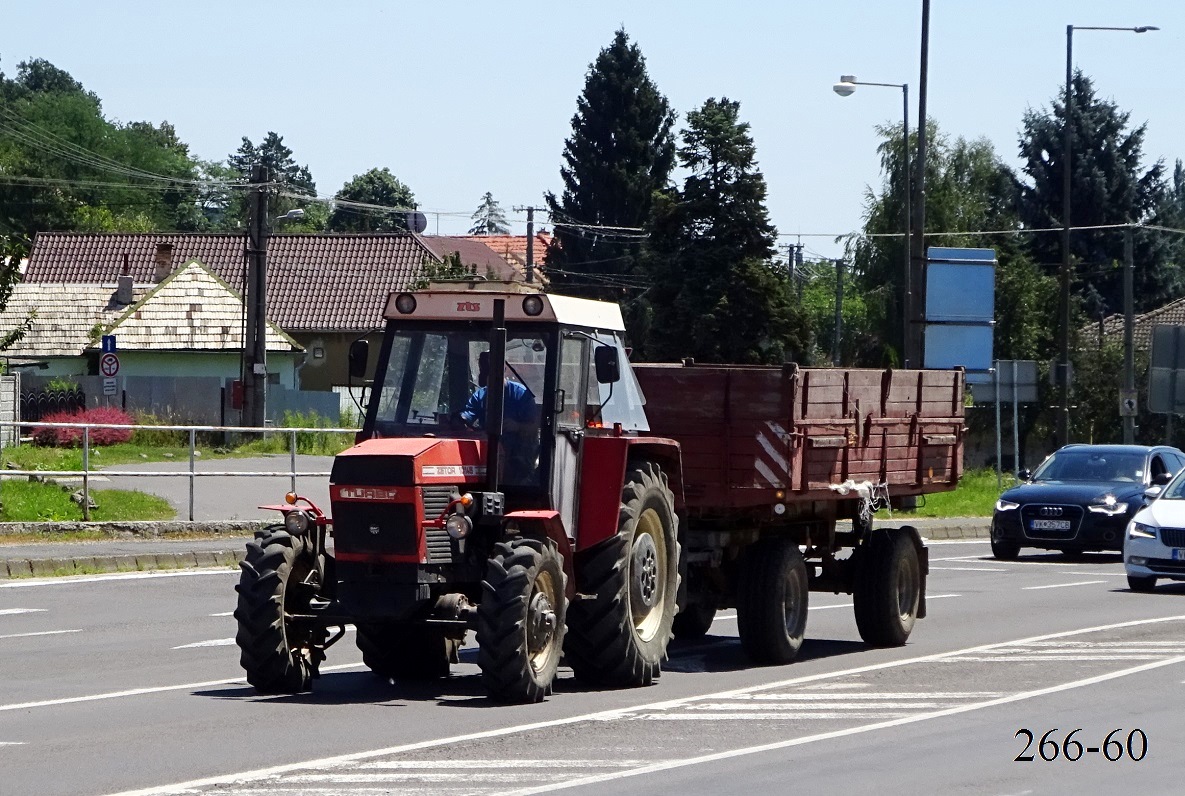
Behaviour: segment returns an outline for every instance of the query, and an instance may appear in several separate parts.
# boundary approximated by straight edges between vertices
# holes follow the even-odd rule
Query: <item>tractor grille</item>
[[[422,486],[423,520],[437,520],[451,501],[455,488],[451,486]],[[428,563],[451,563],[453,554],[453,543],[444,528],[425,528]]]
[[[1185,548],[1185,529],[1177,528],[1162,528],[1160,531],[1161,542],[1165,545],[1171,547],[1178,547]]]
[[[413,459],[409,456],[340,456],[335,458],[331,471],[330,481],[334,484],[348,484],[354,486],[413,486]]]
[[[334,548],[343,552],[406,555],[416,555],[418,551],[418,539],[420,527],[415,516],[414,503],[401,504],[354,502],[339,502],[334,508]]]

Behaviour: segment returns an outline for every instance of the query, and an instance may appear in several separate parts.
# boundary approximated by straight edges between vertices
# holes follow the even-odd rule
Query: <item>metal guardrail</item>
[[[90,475],[100,473],[105,477],[168,477],[189,479],[188,510],[189,521],[194,521],[195,485],[198,477],[290,477],[292,491],[296,491],[296,477],[329,477],[329,471],[300,471],[296,469],[297,435],[301,433],[324,433],[355,434],[360,430],[355,428],[307,428],[186,425],[143,425],[84,423],[48,423],[36,421],[0,421],[0,427],[15,427],[19,429],[24,427],[47,428],[82,428],[82,470],[0,470],[0,476],[81,477],[83,521],[90,521]],[[92,470],[90,466],[90,429],[111,429],[181,431],[188,431],[188,470],[184,472],[158,471],[121,471],[117,469]],[[198,432],[224,432],[269,435],[287,434],[289,440],[290,468],[286,471],[196,471],[196,436]]]

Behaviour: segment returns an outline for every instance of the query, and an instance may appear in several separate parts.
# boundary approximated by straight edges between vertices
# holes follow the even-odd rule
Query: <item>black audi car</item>
[[[1072,553],[1090,550],[1122,551],[1126,526],[1135,513],[1144,506],[1146,489],[1167,484],[1174,474],[1185,468],[1185,453],[1173,447],[1161,446],[1073,444],[1052,453],[1033,473],[1023,470],[1017,474],[1023,483],[1004,492],[996,502],[991,531],[991,548],[996,559],[1014,560],[1022,547],[1052,549]]]

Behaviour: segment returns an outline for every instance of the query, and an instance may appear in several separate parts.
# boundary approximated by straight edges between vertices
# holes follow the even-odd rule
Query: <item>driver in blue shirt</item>
[[[504,421],[503,436],[507,483],[529,483],[537,463],[539,452],[539,412],[533,394],[523,383],[507,378],[504,383],[503,416]],[[470,396],[464,408],[458,414],[462,421],[471,428],[480,429],[485,427],[489,356],[487,351],[479,354],[478,363],[478,387]]]

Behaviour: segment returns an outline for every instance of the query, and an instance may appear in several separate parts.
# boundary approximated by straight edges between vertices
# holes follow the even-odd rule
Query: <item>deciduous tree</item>
[[[329,230],[335,232],[393,232],[407,229],[406,217],[408,212],[416,206],[414,196],[410,188],[395,177],[388,168],[373,168],[365,173],[354,177],[335,195],[335,205],[329,219]]]

